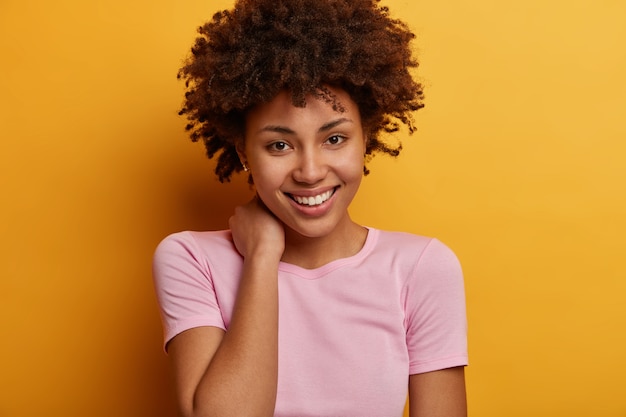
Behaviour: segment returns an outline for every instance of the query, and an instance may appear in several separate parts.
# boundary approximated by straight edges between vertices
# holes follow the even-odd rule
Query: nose
[[[301,152],[297,160],[297,164],[293,172],[293,177],[296,182],[307,184],[316,184],[325,178],[328,172],[328,164],[321,152],[322,151],[309,150]]]

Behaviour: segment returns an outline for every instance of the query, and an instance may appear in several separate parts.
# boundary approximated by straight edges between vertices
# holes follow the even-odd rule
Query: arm
[[[461,267],[454,253],[439,241],[433,240],[422,254],[417,270],[416,281],[410,281],[409,293],[410,297],[407,338],[410,353],[414,355],[414,363],[410,368],[409,391],[409,401],[410,417],[466,417],[467,413],[465,388],[464,367],[467,363],[467,325],[463,278]]]
[[[277,387],[278,337],[278,265],[284,249],[284,232],[278,221],[257,202],[253,201],[245,206],[238,207],[230,221],[231,228],[236,247],[244,257],[243,272],[231,323],[227,332],[211,327],[201,327],[182,332],[169,343],[169,352],[173,366],[177,397],[182,414],[186,417],[207,416],[273,416]]]
[[[464,371],[464,367],[456,367],[452,368],[419,374],[411,375],[409,381],[409,417],[467,417],[467,409]]]

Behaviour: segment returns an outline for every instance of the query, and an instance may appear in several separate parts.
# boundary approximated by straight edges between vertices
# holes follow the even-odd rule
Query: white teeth
[[[319,205],[328,200],[332,195],[334,190],[330,190],[319,195],[310,197],[303,197],[292,195],[295,201],[302,205],[306,205],[310,206]]]

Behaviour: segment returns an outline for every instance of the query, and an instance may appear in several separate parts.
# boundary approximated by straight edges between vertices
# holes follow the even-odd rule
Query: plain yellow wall
[[[472,362],[467,372],[470,415],[483,417],[626,416],[623,376],[626,370],[626,268],[623,255],[626,230],[626,82],[626,3],[615,1],[568,0],[511,2],[488,0],[438,2],[387,0],[393,12],[407,20],[419,36],[420,75],[426,86],[427,108],[417,114],[419,133],[403,140],[405,152],[399,159],[376,158],[351,211],[364,224],[437,236],[455,249],[465,267]],[[3,0],[0,4],[0,183],[2,191],[0,261],[0,417],[47,416],[173,416],[173,404],[150,275],[151,254],[159,239],[180,229],[222,228],[233,205],[247,200],[249,192],[242,178],[227,186],[216,183],[200,146],[188,143],[178,113],[183,87],[174,76],[193,39],[198,25],[231,1],[32,1]]]

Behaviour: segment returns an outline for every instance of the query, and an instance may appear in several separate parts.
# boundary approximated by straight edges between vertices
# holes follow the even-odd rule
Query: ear
[[[236,141],[235,147],[237,154],[241,164],[245,171],[248,171],[247,164],[247,158],[245,152],[244,140],[242,139]]]
[[[364,155],[367,155],[367,149],[370,142],[370,131],[364,127],[363,126],[362,131],[364,146]]]

